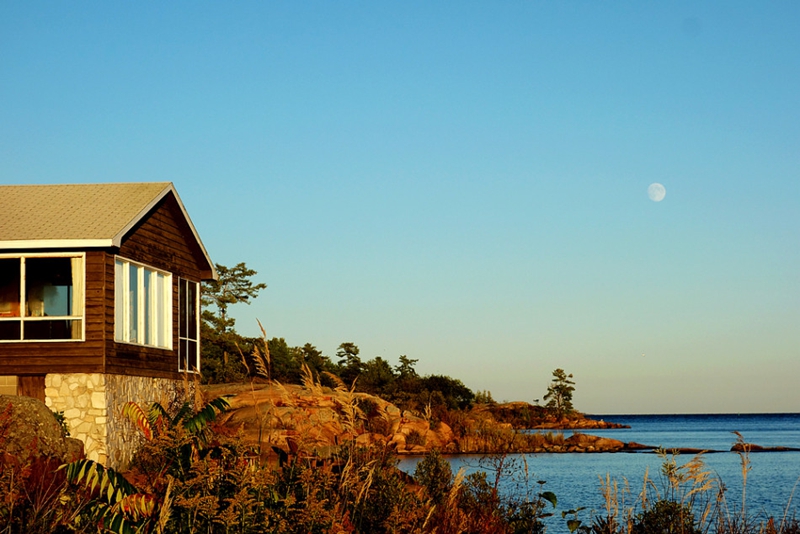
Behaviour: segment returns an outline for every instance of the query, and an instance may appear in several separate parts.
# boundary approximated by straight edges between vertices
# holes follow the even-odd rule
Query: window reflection
[[[20,286],[21,275],[20,266],[21,258],[0,258],[0,317],[20,317]],[[2,337],[2,325],[0,325],[0,339],[6,339]]]
[[[80,340],[83,336],[84,280],[83,257],[23,255],[0,257],[0,341],[51,340]]]

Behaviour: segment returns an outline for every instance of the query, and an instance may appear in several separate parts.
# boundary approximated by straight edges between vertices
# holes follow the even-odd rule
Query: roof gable
[[[192,233],[214,277],[216,271],[172,183],[166,182],[146,182],[142,183],[128,183],[0,186],[0,249],[47,249],[68,248],[119,247],[124,236],[149,213],[151,209],[169,193],[173,194]]]

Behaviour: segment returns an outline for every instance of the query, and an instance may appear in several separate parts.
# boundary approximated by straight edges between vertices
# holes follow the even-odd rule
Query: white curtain
[[[81,339],[82,335],[82,331],[84,307],[84,280],[83,257],[73,257],[71,261],[72,293],[72,307],[70,315],[74,317],[81,317],[81,320],[72,320],[72,339]]]

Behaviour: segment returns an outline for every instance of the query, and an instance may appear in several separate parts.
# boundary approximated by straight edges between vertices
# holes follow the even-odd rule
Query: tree
[[[241,361],[239,350],[246,355],[252,351],[252,341],[242,337],[234,329],[235,320],[227,314],[229,305],[243,302],[249,304],[266,285],[262,283],[254,284],[251,279],[257,272],[246,267],[242,262],[231,268],[216,263],[219,281],[203,282],[201,300],[202,310],[201,319],[201,356],[203,363],[203,380],[207,382],[234,382],[246,378],[246,370]]]
[[[393,370],[390,364],[385,360],[378,356],[364,363],[362,372],[359,379],[359,387],[366,392],[374,395],[383,396],[388,392],[396,378]]]
[[[268,341],[268,346],[271,364],[272,378],[278,382],[296,384],[300,383],[301,367],[302,363],[301,350],[296,347],[290,347],[284,338],[274,337]]]
[[[203,318],[208,318],[214,324],[220,332],[224,333],[233,328],[235,320],[227,316],[227,309],[229,305],[239,303],[250,304],[250,300],[256,298],[259,291],[266,288],[266,284],[260,283],[255,285],[250,279],[258,273],[246,267],[245,263],[241,262],[232,268],[220,264],[216,265],[219,280],[203,282],[201,304],[205,308]],[[218,315],[215,315],[206,308],[212,305],[216,306]]]
[[[334,366],[329,357],[325,355],[313,345],[311,343],[307,343],[302,347],[298,348],[300,356],[303,362],[307,364],[311,370],[318,374],[325,372],[331,372],[334,370]]]
[[[363,362],[358,356],[360,349],[353,342],[343,342],[337,349],[336,355],[339,359],[337,363],[338,374],[342,381],[349,386],[356,380],[363,370]]]
[[[545,406],[554,412],[558,417],[562,417],[573,412],[572,398],[575,383],[571,380],[574,376],[571,374],[567,375],[563,369],[559,368],[553,371],[553,378],[552,383],[548,386],[547,391],[543,398],[547,402]]]
[[[468,409],[472,404],[474,400],[474,393],[459,380],[445,375],[428,375],[420,379],[422,389],[428,392],[430,396],[430,401],[432,405],[439,401],[449,410],[454,410],[458,409],[463,410]],[[439,396],[432,396],[438,391]]]
[[[399,360],[400,364],[395,367],[395,371],[399,374],[399,379],[417,379],[418,375],[414,367],[418,360],[419,359],[411,359],[404,355],[400,355]]]

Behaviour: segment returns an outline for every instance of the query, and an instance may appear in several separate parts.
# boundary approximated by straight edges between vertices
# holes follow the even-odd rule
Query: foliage
[[[64,474],[57,471],[60,464],[59,460],[44,456],[20,456],[7,453],[7,441],[12,433],[13,405],[9,402],[0,412],[0,534],[58,534],[70,531],[69,526],[73,525],[82,505],[82,500],[76,495],[68,492]]]
[[[59,424],[63,432],[65,437],[70,437],[70,434],[67,423],[66,418],[63,411],[53,411],[54,418]]]
[[[657,501],[650,507],[637,514],[633,523],[632,534],[700,534],[701,530],[696,525],[692,509],[689,505],[671,500],[662,499]]]
[[[475,393],[474,402],[477,404],[484,404],[495,405],[496,403],[492,396],[491,392],[487,390],[485,391],[480,391],[480,390]]]
[[[156,505],[155,496],[140,492],[119,473],[112,469],[107,469],[94,461],[83,459],[63,466],[66,478],[69,482],[78,486],[81,492],[91,497],[91,504],[87,508],[83,518],[86,522],[97,525],[103,529],[116,533],[124,534],[148,530],[155,516]]]
[[[400,365],[393,367],[384,359],[379,356],[367,361],[361,360],[359,347],[354,342],[344,342],[337,348],[335,364],[312,344],[307,343],[301,347],[290,346],[284,338],[272,337],[261,347],[264,340],[241,336],[236,332],[235,321],[228,313],[230,306],[240,303],[250,304],[267,285],[252,281],[257,272],[240,263],[230,268],[217,263],[218,281],[203,282],[202,290],[201,354],[203,381],[207,383],[240,382],[250,377],[260,376],[283,383],[300,383],[303,366],[307,365],[320,383],[328,387],[335,387],[336,377],[349,386],[357,383],[357,391],[378,395],[402,408],[422,413],[426,408],[433,411],[437,420],[448,419],[447,411],[469,408],[474,400],[474,393],[459,380],[443,375],[419,376],[414,368],[417,360],[400,355]],[[258,350],[268,357],[267,373],[259,372],[257,359],[252,356]]]
[[[511,424],[513,428],[522,429],[529,429],[534,428],[538,425],[551,419],[552,414],[548,408],[524,403],[510,403],[508,404],[495,404],[489,406],[489,410],[496,421]]]
[[[241,262],[231,268],[216,263],[218,280],[204,281],[202,287],[202,295],[201,302],[204,307],[215,306],[218,312],[211,321],[219,331],[224,332],[233,328],[235,320],[227,315],[228,306],[238,303],[249,304],[251,299],[256,298],[260,290],[265,289],[267,285],[262,283],[254,284],[251,279],[257,272],[246,267],[245,263]]]
[[[336,366],[336,373],[343,382],[348,385],[354,384],[364,369],[364,364],[358,355],[360,350],[353,342],[344,342],[338,347],[336,355],[338,359]]]
[[[439,451],[434,449],[423,458],[417,465],[415,469],[414,476],[415,480],[426,489],[427,493],[434,505],[441,505],[452,488],[453,482],[453,476],[450,463],[442,457]]]
[[[262,283],[253,283],[252,278],[257,272],[246,267],[245,263],[240,263],[231,268],[216,263],[219,280],[202,282],[201,295],[201,356],[204,381],[212,383],[240,381],[246,377],[245,369],[238,356],[240,349],[248,355],[252,350],[252,341],[239,335],[234,328],[235,320],[227,314],[229,306],[239,303],[249,304],[267,286]]]
[[[478,533],[488,532],[507,533],[528,533],[543,534],[546,530],[545,519],[553,515],[551,511],[557,507],[557,496],[549,491],[543,491],[544,481],[535,482],[538,487],[531,486],[531,474],[524,456],[495,455],[484,458],[479,465],[479,470],[465,477],[464,482],[460,490],[458,504],[464,514],[463,531]],[[502,483],[508,488],[502,495],[500,489]]]
[[[187,402],[170,413],[158,404],[143,406],[129,402],[123,410],[145,437],[128,473],[121,473],[86,459],[59,467],[57,461],[43,457],[22,461],[3,452],[11,414],[9,407],[0,413],[0,534],[89,533],[267,533],[470,533],[481,534],[544,533],[558,504],[556,496],[532,477],[524,455],[493,455],[482,460],[473,474],[453,474],[449,462],[435,450],[420,461],[414,474],[415,485],[396,468],[397,460],[387,447],[360,448],[351,440],[330,451],[327,457],[287,455],[281,465],[268,464],[237,436],[216,425],[216,419],[228,404],[219,398],[195,410]],[[724,490],[705,468],[701,454],[680,465],[676,456],[661,451],[660,485],[645,476],[642,491],[630,508],[619,507],[618,488],[608,477],[601,484],[607,505],[605,512],[584,521],[582,507],[560,512],[568,531],[581,534],[695,534],[713,532],[720,534],[798,534],[800,527],[794,518],[754,520],[744,512],[725,515]],[[742,456],[743,474],[750,468],[746,448]]]
[[[575,383],[571,380],[573,376],[572,374],[567,375],[563,369],[559,368],[553,371],[553,379],[551,383],[548,387],[543,399],[547,401],[546,407],[551,410],[559,417],[572,413],[574,410],[572,403],[572,399]]]
[[[426,441],[425,436],[416,429],[412,429],[406,437],[406,443],[408,447],[419,446],[424,446]]]

